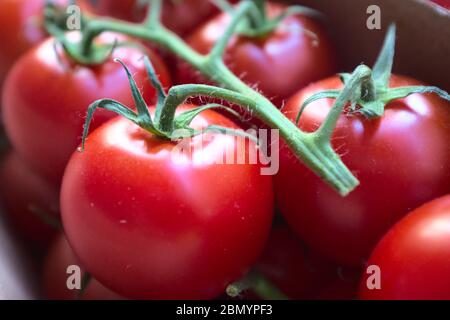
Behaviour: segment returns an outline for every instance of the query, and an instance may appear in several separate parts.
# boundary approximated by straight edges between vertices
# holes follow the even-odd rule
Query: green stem
[[[280,291],[280,290],[264,277],[259,276],[255,281],[254,286],[253,284],[253,289],[258,296],[265,300],[288,300],[289,298]]]
[[[148,27],[149,28],[157,28],[160,23],[161,16],[162,10],[162,1],[160,0],[151,0],[147,10],[147,17],[144,23],[144,25]]]
[[[288,300],[288,297],[284,294],[272,283],[268,279],[262,275],[256,272],[252,272],[242,279],[228,286],[226,290],[227,293],[230,297],[235,298],[239,296],[243,292],[247,290],[252,290],[261,298],[265,300]]]
[[[253,1],[254,7],[255,8],[254,13],[249,14],[250,26],[251,28],[255,29],[259,29],[265,24],[267,20],[266,5],[266,1],[264,0],[250,0]]]
[[[358,184],[357,180],[343,163],[338,156],[331,148],[328,144],[324,144],[322,139],[318,139],[315,135],[305,133],[299,130],[296,125],[279,112],[274,112],[266,107],[268,100],[264,97],[256,93],[239,80],[239,82],[234,83],[236,91],[245,89],[244,95],[234,91],[205,85],[185,85],[173,87],[169,92],[159,125],[160,130],[167,132],[171,131],[176,108],[179,105],[188,98],[194,96],[206,96],[223,99],[235,104],[245,107],[252,110],[253,114],[271,127],[279,129],[281,135],[287,144],[299,158],[311,169],[340,193],[345,195]],[[338,108],[332,109],[336,113]],[[333,123],[330,119],[329,123]]]
[[[314,133],[318,139],[324,143],[329,143],[335,127],[336,127],[338,120],[341,115],[346,104],[349,100],[348,97],[360,87],[362,83],[370,81],[371,75],[371,69],[364,65],[359,65],[355,70],[343,89],[338,96],[335,101],[332,109],[325,120],[322,124],[320,128]]]
[[[301,131],[294,123],[289,120],[264,96],[248,86],[228,69],[220,58],[213,54],[223,52],[223,44],[210,55],[202,55],[194,50],[175,34],[161,25],[150,28],[144,24],[136,24],[114,20],[98,19],[99,20],[89,20],[84,31],[83,44],[87,47],[99,33],[107,31],[116,32],[151,41],[163,47],[177,55],[211,80],[224,87],[245,96],[249,107],[255,116],[263,121],[272,128],[279,129],[281,135],[295,154],[299,158],[319,176],[341,194],[345,195],[352,191],[359,183],[334,151],[318,145],[314,137]],[[244,14],[254,8],[254,4],[247,1],[240,5],[238,14]],[[168,126],[169,119],[154,119],[163,126]],[[229,28],[230,32],[236,28],[237,23],[235,18],[235,23]],[[236,99],[226,93],[225,96],[232,102]],[[214,92],[209,91],[206,95],[213,96]],[[197,91],[188,93],[198,95]],[[165,117],[171,117],[170,112]]]
[[[209,59],[217,61],[218,60],[222,60],[222,57],[230,40],[242,19],[242,18],[246,16],[253,7],[250,2],[243,5],[239,6],[237,10],[234,14],[232,20],[222,36],[219,40],[214,46],[209,55]]]
[[[145,25],[99,18],[101,19],[91,20],[87,25],[84,33],[82,42],[84,47],[88,46],[92,43],[94,38],[100,34],[107,31],[120,33],[145,40],[157,43],[164,48],[176,54],[181,59],[186,61],[195,68],[203,68],[206,58],[206,56],[200,54],[187,45],[183,40],[163,26],[156,28],[150,29]]]

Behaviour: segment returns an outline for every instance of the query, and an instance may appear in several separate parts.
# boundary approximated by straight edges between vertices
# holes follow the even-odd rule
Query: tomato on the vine
[[[124,298],[105,287],[95,279],[91,278],[85,288],[77,289],[69,289],[67,285],[69,276],[74,276],[73,282],[77,281],[81,286],[86,272],[83,269],[64,235],[60,234],[55,240],[50,248],[43,265],[42,286],[42,292],[45,299],[56,300],[73,300],[77,299],[84,300],[120,300]],[[70,269],[71,265],[73,267],[79,267],[81,272],[78,275],[78,269]],[[76,276],[80,276],[80,279],[75,279]]]
[[[381,236],[397,221],[409,211],[425,202],[450,192],[450,145],[448,141],[450,134],[450,103],[429,94],[413,94],[408,97],[389,102],[382,117],[369,120],[358,114],[341,115],[331,141],[334,149],[342,156],[343,161],[356,175],[362,184],[347,197],[342,197],[324,183],[295,158],[285,145],[281,145],[279,174],[275,178],[275,187],[279,208],[289,223],[306,243],[319,252],[339,263],[350,265],[362,265]],[[294,120],[305,100],[315,93],[325,90],[342,88],[342,81],[336,76],[313,84],[296,94],[287,104],[284,110],[285,115]],[[322,99],[314,102],[306,108],[300,119],[299,127],[308,132],[315,131],[323,121],[334,103],[333,99]],[[392,76],[390,83],[391,87],[419,85],[416,80],[400,76]]]
[[[47,37],[47,34],[44,28],[42,19],[43,19],[45,0],[2,0],[0,3],[0,20],[4,29],[0,34],[0,42],[2,45],[0,52],[0,89],[4,80],[13,63],[24,53]],[[87,1],[79,1],[78,4],[85,10],[90,10]],[[70,0],[57,0],[56,4],[65,6],[69,4]]]
[[[164,64],[157,55],[149,51],[144,51],[132,46],[117,46],[106,61],[99,65],[92,66],[75,63],[56,42],[54,38],[50,38],[23,56],[14,66],[5,83],[5,93],[3,97],[3,113],[6,131],[15,150],[38,172],[52,181],[59,184],[66,165],[72,153],[80,143],[87,107],[96,100],[107,97],[117,100],[127,105],[133,105],[129,84],[120,64],[115,62],[114,58],[119,58],[129,66],[148,101],[153,101],[155,92],[148,79],[142,57],[149,55],[164,86],[170,86],[170,76]],[[123,40],[127,38],[110,33],[104,33],[96,39],[97,43],[113,43],[117,38]],[[94,127],[98,126],[115,115],[103,110],[97,114],[94,121]],[[70,33],[67,37],[78,38],[80,33]]]
[[[227,48],[225,55],[225,62],[232,71],[250,85],[255,87],[280,107],[283,101],[300,89],[312,82],[335,73],[336,59],[333,47],[324,28],[312,19],[304,15],[294,15],[286,18],[271,32],[262,38],[253,38],[241,35],[233,36]],[[192,48],[206,55],[218,41],[231,21],[231,15],[223,13],[203,25],[188,37],[187,41]],[[191,83],[206,82],[206,80],[185,63],[180,61],[177,82],[182,83]],[[273,18],[282,12],[286,7],[268,2],[267,14],[269,18]]]
[[[50,184],[30,169],[28,165],[14,152],[10,152],[4,158],[0,167],[0,205],[9,222],[17,234],[29,244],[38,249],[42,249],[46,247],[55,236],[57,229],[44,219],[49,218],[55,220],[59,220],[59,194],[57,188]]]
[[[126,119],[119,117],[105,124],[89,135],[84,153],[74,153],[67,167],[63,180],[61,200],[63,222],[68,239],[81,262],[92,275],[108,287],[126,297],[144,299],[210,299],[219,296],[228,284],[243,275],[259,257],[269,235],[273,213],[272,177],[261,175],[259,164],[218,164],[228,152],[235,154],[239,151],[236,137],[219,133],[197,135],[188,141],[189,153],[179,158],[173,154],[180,148],[176,143],[155,136]],[[236,125],[225,117],[212,111],[206,111],[197,116],[192,123],[192,128],[199,130],[214,125],[237,129]],[[249,147],[256,148],[255,144],[249,141]],[[179,106],[183,110],[192,106]]]
[[[218,8],[210,1],[206,0],[171,0],[163,2],[162,19],[162,23],[168,28],[181,35],[186,35],[192,31],[207,19],[219,12]],[[144,19],[147,10],[145,5],[139,5],[138,0],[99,0],[99,13],[109,15],[114,17],[135,22],[139,22]]]
[[[450,195],[432,201],[414,210],[396,224],[380,241],[373,252],[368,262],[368,266],[377,266],[378,270],[364,274],[360,286],[360,299],[422,299],[445,300],[450,299]],[[380,281],[377,287],[376,278]],[[374,279],[369,278],[372,274]]]

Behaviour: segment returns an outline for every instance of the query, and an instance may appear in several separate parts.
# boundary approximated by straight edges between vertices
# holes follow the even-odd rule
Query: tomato
[[[240,76],[246,83],[257,88],[281,108],[282,101],[300,89],[312,82],[334,73],[335,69],[335,53],[329,40],[323,28],[313,20],[305,16],[297,15],[286,18],[272,33],[262,38],[250,38],[242,36],[234,36],[231,40],[226,51],[225,58],[226,63],[236,75]],[[188,38],[188,43],[196,50],[203,54],[207,54],[221,37],[231,18],[229,14],[224,13],[204,24]],[[177,82],[182,83],[188,83],[207,82],[185,63],[181,62],[179,68]],[[268,16],[273,17],[281,13],[286,7],[280,5],[268,4]],[[318,36],[316,40],[303,30],[308,30]]]
[[[193,30],[198,26],[206,19],[218,12],[217,8],[211,1],[199,0],[171,0],[163,2],[162,21],[165,26],[181,35],[185,35]],[[119,1],[115,0],[99,0],[99,13],[110,15],[117,18],[133,21],[142,21],[145,17],[147,9],[143,6],[139,7],[137,0],[123,0]]]
[[[9,70],[15,61],[25,52],[42,41],[47,35],[44,29],[42,19],[45,0],[2,0],[0,3],[0,21],[2,21],[2,26],[6,32],[0,33],[0,42],[2,45],[0,52],[0,89]],[[70,0],[58,0],[56,3],[60,5],[67,5]],[[83,9],[88,10],[88,6],[86,1],[79,2]]]
[[[15,230],[29,244],[31,244],[38,249],[42,249],[46,247],[54,237],[58,229],[56,229],[45,222],[43,218],[39,217],[40,213],[48,215],[54,219],[59,219],[59,195],[58,190],[31,170],[14,152],[10,152],[3,160],[0,169],[0,197],[2,210]]]
[[[254,269],[263,275],[276,287],[290,299],[312,299],[332,281],[337,276],[336,271],[337,267],[331,263],[311,251],[289,230],[287,226],[282,225],[274,227],[263,255]]]
[[[88,271],[109,288],[128,298],[151,299],[210,299],[219,296],[228,284],[243,275],[258,258],[269,235],[273,212],[272,177],[259,174],[261,166],[253,164],[216,164],[226,152],[237,152],[237,138],[217,133],[197,136],[191,140],[192,156],[185,156],[185,161],[179,161],[172,157],[176,144],[153,136],[129,121],[119,117],[102,126],[89,135],[84,153],[75,153],[69,163],[63,180],[61,200],[63,222],[69,242]],[[195,118],[192,127],[199,130],[212,124],[237,129],[234,123],[217,113],[208,111]],[[250,142],[251,149],[256,146]]]
[[[105,287],[96,280],[91,279],[81,295],[77,289],[69,290],[67,286],[67,280],[73,273],[68,274],[67,270],[69,266],[77,266],[81,268],[78,260],[64,235],[60,234],[55,240],[50,249],[45,259],[43,268],[42,283],[42,289],[44,298],[52,300],[73,300],[77,299],[86,300],[119,300],[123,298]],[[81,278],[84,274],[84,271],[82,271]]]
[[[132,21],[139,21],[145,19],[145,8],[143,7],[141,8],[137,0],[123,0],[119,1],[113,0],[97,0],[98,10],[99,13],[105,15],[109,15],[115,18]]]
[[[380,241],[373,252],[368,262],[369,266],[373,265],[378,266],[380,271],[381,289],[368,289],[367,282],[369,274],[365,273],[361,281],[360,294],[361,299],[421,299],[446,300],[450,299],[450,196],[446,196],[430,202],[413,211],[395,225]]]
[[[450,9],[450,1],[448,0],[431,0],[435,3],[447,9]]]
[[[450,145],[448,141],[450,134],[450,104],[432,95],[415,94],[406,98],[393,101],[387,105],[384,116],[369,121],[360,115],[342,115],[333,135],[332,144],[335,150],[341,155],[344,162],[360,180],[361,185],[347,197],[342,197],[320,180],[295,158],[283,142],[280,147],[280,170],[275,179],[275,190],[279,208],[289,223],[305,242],[320,253],[338,263],[353,266],[362,265],[382,235],[397,221],[412,209],[427,201],[450,192]],[[296,94],[287,104],[284,110],[285,115],[294,120],[303,102],[314,93],[329,89],[338,89],[342,87],[340,79],[336,76],[313,84]],[[334,100],[324,99],[315,102],[307,107],[299,122],[299,127],[308,132],[316,130],[330,110]],[[414,85],[420,84],[415,80],[400,76],[392,76],[391,87]]]
[[[49,39],[23,56],[17,63],[9,75],[5,85],[5,93],[3,97],[4,119],[6,130],[14,148],[35,170],[53,182],[59,184],[67,162],[80,142],[87,107],[96,100],[107,97],[117,100],[130,107],[134,106],[127,77],[121,65],[112,60],[118,57],[130,68],[149,103],[155,99],[155,91],[147,79],[147,74],[142,57],[149,54],[164,86],[170,86],[169,74],[159,57],[150,51],[144,52],[134,47],[117,47],[107,61],[94,67],[75,64],[59,47],[57,55],[54,48],[55,40]],[[101,111],[95,116],[94,127],[113,117],[113,113]],[[117,35],[104,33],[98,41],[112,43]],[[79,37],[77,32],[69,35],[74,38]]]

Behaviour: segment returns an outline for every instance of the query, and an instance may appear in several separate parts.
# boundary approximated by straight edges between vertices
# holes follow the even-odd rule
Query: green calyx
[[[267,11],[267,0],[246,0],[243,2],[249,2],[252,6],[248,12],[245,19],[243,19],[237,30],[237,33],[243,36],[251,38],[263,38],[275,31],[283,21],[287,17],[300,14],[314,18],[322,18],[322,14],[317,11],[310,8],[298,5],[289,6],[283,12],[272,18],[269,18]],[[224,11],[234,14],[235,10],[226,0],[213,0],[214,3]],[[303,30],[315,40],[316,36],[313,32],[308,30]]]
[[[61,45],[67,55],[74,61],[82,65],[93,66],[102,64],[110,58],[114,49],[125,44],[115,41],[112,43],[97,44],[92,41],[86,42],[81,40],[77,41],[72,40],[67,37],[67,32],[70,31],[68,27],[69,15],[65,7],[61,7],[57,5],[51,0],[47,0],[44,11],[44,15],[45,27],[48,33],[54,37]],[[75,29],[83,34],[85,25],[88,23],[89,19],[80,10],[79,14],[80,24],[80,29]],[[72,0],[71,5],[76,4],[76,1]]]
[[[236,298],[243,294],[246,290],[251,290],[255,293],[261,298],[267,300],[289,300],[287,296],[278,288],[274,284],[261,274],[255,271],[253,271],[248,274],[242,279],[229,285],[226,289],[227,295],[232,298]]]
[[[173,87],[166,93],[156,74],[155,70],[148,57],[144,57],[144,61],[149,77],[153,86],[156,90],[157,100],[154,116],[153,118],[148,107],[131,73],[125,64],[120,59],[115,59],[115,61],[122,64],[129,80],[136,111],[112,99],[102,99],[95,102],[89,106],[83,133],[81,151],[85,149],[85,144],[89,131],[90,124],[94,114],[97,109],[103,109],[111,111],[131,121],[151,134],[164,140],[178,141],[178,140],[195,136],[207,132],[212,132],[230,134],[239,136],[243,136],[252,140],[257,141],[255,137],[248,134],[243,131],[214,125],[209,126],[205,129],[199,130],[192,128],[191,124],[194,119],[203,112],[212,109],[223,109],[240,119],[239,114],[230,108],[219,104],[209,104],[191,109],[175,115],[176,110],[188,97],[199,95],[208,95],[214,96],[214,91],[236,95],[235,93],[224,89],[203,85],[183,85]],[[243,98],[238,97],[237,101]]]
[[[408,86],[393,88],[389,88],[389,82],[391,77],[395,51],[396,31],[396,27],[393,23],[388,30],[383,47],[375,65],[371,71],[371,76],[367,79],[361,81],[361,86],[355,91],[351,101],[351,105],[348,112],[360,114],[369,119],[371,119],[383,116],[387,104],[397,99],[400,99],[416,93],[432,93],[436,94],[442,98],[450,101],[450,95],[443,90],[432,86]],[[306,106],[315,101],[320,99],[329,98],[336,99],[342,90],[326,90],[315,94],[308,98],[303,104],[297,117],[297,124]],[[351,74],[344,73],[339,76],[344,84],[347,85]]]
[[[233,36],[239,33],[239,29],[255,6],[254,1],[242,1],[237,7],[233,7],[232,18],[223,35],[208,54],[202,54],[194,50],[182,39],[163,25],[161,17],[162,0],[149,0],[148,14],[143,23],[133,23],[110,19],[92,17],[87,20],[83,30],[82,48],[88,48],[95,38],[105,31],[118,33],[149,41],[163,49],[175,54],[220,87],[191,84],[173,87],[165,94],[164,103],[158,102],[153,118],[149,114],[143,104],[136,103],[136,109],[132,109],[108,99],[100,100],[91,105],[85,127],[82,150],[87,136],[92,115],[96,108],[108,109],[124,116],[149,132],[163,139],[177,138],[178,128],[183,128],[183,135],[192,136],[199,132],[187,125],[195,112],[188,109],[189,113],[176,113],[176,109],[189,97],[204,96],[221,99],[242,107],[271,128],[279,130],[280,135],[298,159],[340,194],[345,196],[358,186],[359,182],[332,147],[330,141],[331,134],[345,105],[361,82],[369,76],[367,68],[358,68],[352,75],[347,89],[340,94],[322,127],[313,134],[302,131],[265,97],[260,93],[247,85],[226,66],[223,56],[228,44]],[[217,133],[245,135],[245,132],[214,126],[201,131],[212,130]],[[213,107],[203,106],[198,111]]]

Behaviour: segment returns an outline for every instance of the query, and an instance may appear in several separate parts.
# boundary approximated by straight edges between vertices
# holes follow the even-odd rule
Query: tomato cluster
[[[64,31],[64,39],[44,21],[45,0],[0,0],[0,20],[9,30],[0,34],[1,121],[11,147],[3,153],[0,171],[0,196],[2,212],[39,262],[43,258],[42,296],[48,299],[214,299],[223,296],[228,286],[243,279],[254,283],[239,298],[270,298],[274,292],[290,299],[450,299],[450,176],[450,102],[426,91],[383,100],[383,113],[374,119],[365,117],[361,106],[347,105],[331,135],[331,146],[359,180],[361,186],[344,198],[299,160],[284,138],[279,147],[279,172],[274,176],[261,175],[262,163],[222,164],[223,155],[242,153],[236,137],[219,130],[206,136],[208,128],[219,127],[235,132],[248,125],[268,126],[258,121],[232,119],[208,106],[188,122],[192,134],[188,145],[194,151],[177,163],[172,157],[180,142],[167,139],[167,132],[152,124],[168,116],[168,109],[160,109],[166,91],[176,84],[212,84],[218,80],[201,74],[194,64],[172,55],[173,48],[159,48],[124,32],[98,32],[90,44],[91,48],[110,48],[102,57],[86,54],[84,30]],[[336,76],[339,63],[332,36],[319,18],[298,11],[270,24],[290,8],[285,5],[259,1],[264,4],[263,16],[246,19],[224,48],[223,66],[274,105],[305,133],[316,133],[326,121],[337,100],[327,96],[309,103],[313,96],[322,92],[341,92],[347,84],[344,75]],[[223,12],[211,1],[163,1],[160,20],[174,35],[205,58],[220,42],[234,18],[235,1]],[[146,24],[152,8],[137,1],[78,1],[85,16],[126,20],[130,26]],[[420,80],[392,74],[386,89],[426,87]],[[79,266],[79,276],[91,279],[82,290],[67,288],[68,266]],[[203,104],[204,99],[192,99],[177,106],[174,123]],[[260,146],[246,136],[245,160]],[[96,112],[89,127],[85,114],[94,105],[108,106]],[[257,281],[267,282],[274,291],[258,291]],[[64,10],[70,1],[59,0],[54,5]],[[154,70],[148,69],[147,56]],[[148,105],[143,112],[139,103]]]

